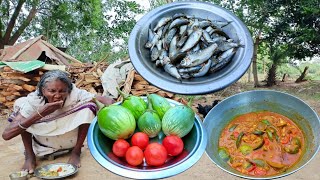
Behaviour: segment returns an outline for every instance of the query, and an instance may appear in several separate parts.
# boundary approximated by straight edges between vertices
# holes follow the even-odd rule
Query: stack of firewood
[[[3,108],[12,108],[14,101],[20,97],[25,96],[31,92],[36,90],[36,86],[40,80],[42,74],[43,74],[49,69],[44,69],[40,68],[27,73],[23,73],[12,69],[7,66],[0,70],[0,105]],[[78,63],[80,64],[73,64],[65,70],[70,74],[70,77],[75,84],[78,88],[83,89],[95,94],[103,94],[103,89],[100,78],[107,66],[107,64],[103,62],[92,64]]]
[[[37,83],[40,81],[41,75],[45,73],[48,69],[44,69],[40,68],[27,73],[24,73],[16,71],[7,66],[0,70],[0,107],[8,108],[12,108],[14,101],[20,97],[25,96],[36,89]],[[100,78],[105,70],[109,65],[105,62],[101,61],[93,64],[78,63],[80,64],[73,64],[65,70],[69,73],[72,80],[78,88],[86,90],[94,94],[103,95],[103,89]],[[128,74],[125,83],[121,87],[122,91],[126,93],[131,94],[138,96],[145,96],[149,94],[155,93],[161,96],[175,99],[173,94],[162,90],[156,87],[151,85],[144,79],[134,70],[131,70]]]
[[[67,71],[69,72],[73,81],[78,88],[86,90],[91,93],[100,95],[103,93],[103,89],[100,78],[103,74],[103,73],[108,66],[109,65],[105,62],[101,61],[92,65],[86,64],[82,64],[76,65],[78,64],[73,64],[69,67]]]
[[[0,103],[7,107],[12,107],[15,100],[20,97],[25,96],[29,93],[35,90],[36,90],[37,83],[39,82],[41,76],[44,72],[40,70],[35,70],[31,72],[27,73],[24,73],[13,70],[10,67],[6,66],[0,70]]]

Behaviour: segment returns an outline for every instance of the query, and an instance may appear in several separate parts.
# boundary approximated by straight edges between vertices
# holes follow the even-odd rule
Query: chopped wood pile
[[[103,74],[103,73],[108,66],[109,65],[105,62],[101,61],[93,64],[72,64],[67,70],[70,74],[73,81],[78,88],[86,90],[94,94],[102,95],[103,91],[103,89],[100,78]]]
[[[45,73],[48,70],[40,68],[27,73],[23,73],[12,69],[7,66],[0,69],[0,108],[12,108],[15,100],[20,97],[25,96],[36,89],[37,84],[40,80],[41,75]],[[70,73],[71,78],[78,88],[86,90],[94,94],[103,95],[103,89],[100,78],[108,66],[106,62],[101,61],[93,64],[89,64],[81,63],[73,64],[65,70]],[[135,70],[131,70],[128,74],[125,82],[121,85],[119,85],[123,92],[134,95],[139,96],[146,96],[147,94],[156,93],[164,97],[171,98],[175,99],[173,94],[162,90],[156,87],[151,85],[138,74]],[[119,96],[118,101],[123,100]]]
[[[164,91],[152,85],[151,85],[141,76],[134,70],[132,70],[128,73],[127,78],[122,89],[123,92],[137,96],[145,96],[148,94],[156,93],[157,94],[163,97],[169,98],[173,98],[174,96],[174,94]],[[121,95],[118,99],[118,101],[121,101],[122,99]]]
[[[13,70],[10,67],[6,66],[0,70],[0,103],[9,108],[11,108],[12,107],[15,100],[20,97],[25,96],[29,93],[35,90],[36,90],[37,83],[39,82],[40,78],[43,73],[43,71],[39,70],[35,70],[31,72],[27,73],[24,73]]]

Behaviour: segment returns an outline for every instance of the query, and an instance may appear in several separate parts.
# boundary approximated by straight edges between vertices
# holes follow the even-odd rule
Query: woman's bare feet
[[[69,159],[68,163],[72,164],[79,168],[81,167],[80,158],[80,153],[72,152]]]
[[[33,173],[36,166],[36,159],[34,154],[32,155],[30,155],[26,154],[25,156],[25,160],[24,164],[22,168],[23,171],[27,171],[30,175],[31,174]]]

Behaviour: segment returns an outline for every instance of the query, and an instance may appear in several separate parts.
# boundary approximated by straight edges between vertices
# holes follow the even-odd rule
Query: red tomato
[[[153,166],[159,166],[164,164],[167,158],[167,152],[166,148],[162,145],[158,143],[150,143],[146,148],[144,152],[145,159],[147,164]]]
[[[134,134],[131,139],[131,145],[133,146],[137,146],[141,148],[143,151],[146,148],[149,143],[149,139],[148,135],[142,132],[138,132]]]
[[[125,156],[127,163],[133,166],[136,166],[142,163],[143,161],[144,155],[142,150],[137,146],[134,146],[130,147],[127,151]]]
[[[122,139],[119,139],[115,141],[112,147],[112,150],[115,155],[119,157],[124,157],[126,153],[126,152],[130,146],[130,145],[126,140]]]
[[[166,149],[168,154],[168,155],[175,156],[179,154],[183,151],[184,145],[184,144],[181,138],[177,136],[173,135],[169,135],[171,136],[167,136],[163,139],[162,144]]]

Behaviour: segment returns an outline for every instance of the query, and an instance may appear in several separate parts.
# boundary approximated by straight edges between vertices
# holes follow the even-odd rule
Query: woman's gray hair
[[[49,82],[56,81],[54,80],[59,80],[67,85],[68,91],[70,93],[72,89],[73,88],[71,79],[69,78],[67,73],[60,70],[51,70],[43,74],[43,75],[40,80],[37,86],[38,92],[38,96],[42,96],[43,98],[43,94],[42,91],[43,87],[46,87],[46,84]]]

